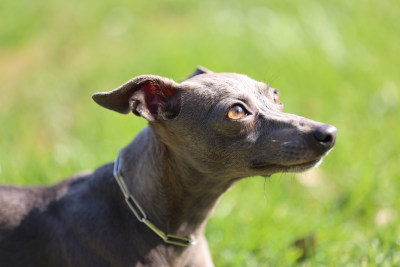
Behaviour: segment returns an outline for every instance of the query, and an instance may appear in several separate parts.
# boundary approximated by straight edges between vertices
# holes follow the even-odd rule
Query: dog
[[[318,165],[323,157],[334,146],[337,128],[298,116],[282,112],[283,105],[280,100],[277,90],[264,83],[256,81],[244,75],[232,73],[214,73],[199,66],[195,72],[179,84],[170,79],[154,75],[137,76],[113,91],[93,94],[94,101],[105,108],[124,114],[131,113],[146,119],[150,123],[127,146],[120,150],[115,161],[104,165],[89,174],[78,174],[51,187],[28,187],[0,186],[0,266],[197,266],[213,266],[204,233],[206,223],[222,194],[237,180],[251,176],[268,176],[280,172],[299,172]]]

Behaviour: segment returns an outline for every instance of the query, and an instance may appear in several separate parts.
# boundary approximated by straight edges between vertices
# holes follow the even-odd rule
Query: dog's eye
[[[281,104],[281,101],[278,95],[276,93],[274,96],[274,103],[277,104]]]
[[[274,104],[279,105],[281,105],[282,104],[280,99],[279,96],[278,90],[276,90],[275,89],[273,98]]]
[[[243,107],[239,105],[235,105],[228,110],[227,117],[232,120],[239,120],[247,116],[247,112],[246,111]]]

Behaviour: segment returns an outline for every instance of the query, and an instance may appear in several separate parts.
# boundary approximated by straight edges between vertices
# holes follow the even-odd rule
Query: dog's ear
[[[172,80],[158,76],[152,75],[143,75],[132,79],[119,87],[109,92],[95,93],[92,97],[96,103],[104,107],[127,115],[131,110],[135,115],[143,117],[149,121],[154,121],[162,119],[168,119],[172,118],[178,114],[180,109],[180,102],[179,85]]]
[[[209,73],[213,73],[213,72],[201,66],[197,66],[196,70],[186,78],[183,80],[182,81],[188,80],[189,79],[195,76],[202,74]]]

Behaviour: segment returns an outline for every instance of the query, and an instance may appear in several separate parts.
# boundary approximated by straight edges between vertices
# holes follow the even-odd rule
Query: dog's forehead
[[[207,93],[212,95],[229,94],[265,94],[268,89],[268,85],[264,83],[256,81],[243,74],[229,73],[208,73],[195,76],[184,82],[191,85],[190,87],[198,92],[201,91],[207,91]]]

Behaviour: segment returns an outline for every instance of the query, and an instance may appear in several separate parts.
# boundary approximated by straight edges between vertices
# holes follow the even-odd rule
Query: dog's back
[[[0,266],[41,266],[126,266],[138,259],[149,249],[145,244],[135,244],[128,246],[123,242],[132,238],[139,240],[136,224],[141,224],[131,220],[131,214],[126,208],[123,197],[115,197],[116,193],[120,196],[112,175],[112,164],[106,164],[90,174],[79,174],[50,187],[25,187],[0,186]],[[124,231],[128,228],[133,230]]]
[[[51,261],[52,255],[51,250],[60,249],[61,240],[66,233],[65,224],[61,219],[64,199],[72,188],[80,187],[85,181],[86,175],[79,175],[70,178],[50,187],[30,187],[0,186],[0,266],[47,266]]]

